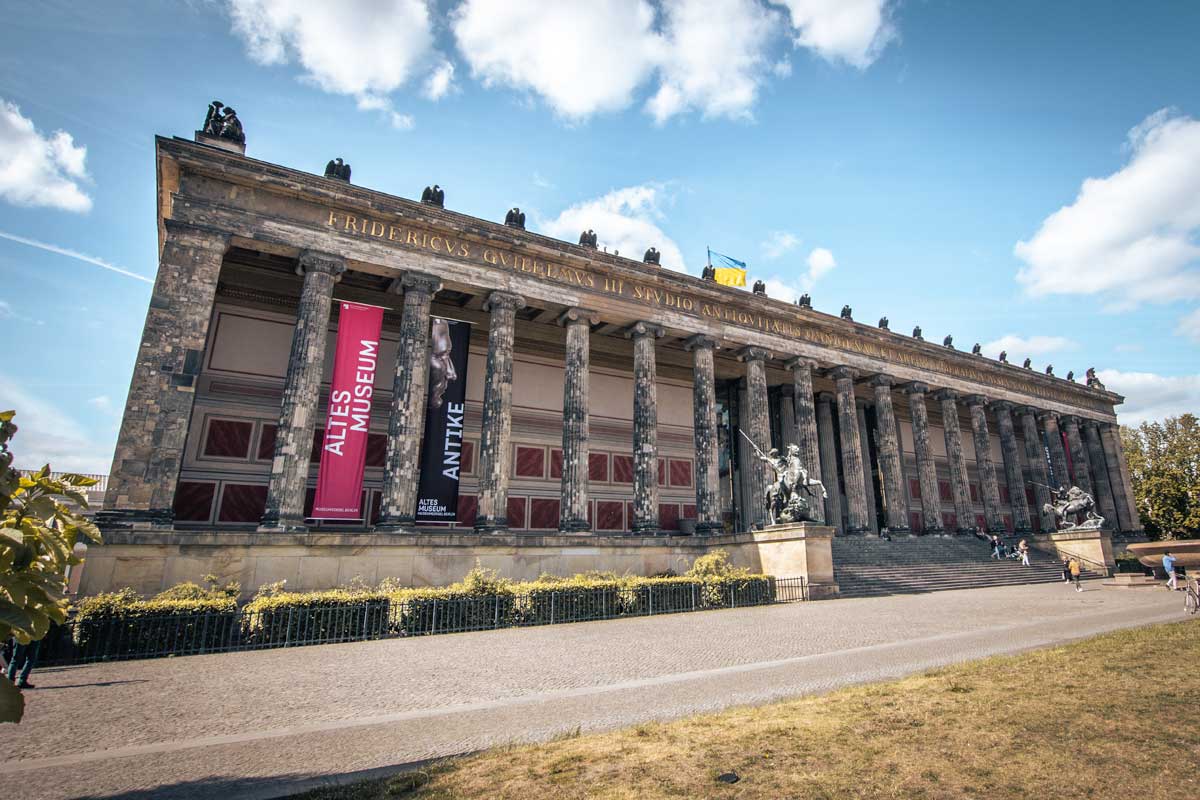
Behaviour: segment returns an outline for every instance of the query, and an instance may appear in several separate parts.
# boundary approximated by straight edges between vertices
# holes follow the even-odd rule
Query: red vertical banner
[[[384,308],[339,300],[339,320],[324,439],[322,445],[312,519],[363,520],[362,485]]]

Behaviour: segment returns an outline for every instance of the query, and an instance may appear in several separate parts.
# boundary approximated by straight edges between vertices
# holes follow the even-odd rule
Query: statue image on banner
[[[448,323],[445,319],[434,318],[432,322],[431,339],[430,372],[431,380],[428,407],[436,410],[442,406],[448,385],[458,378],[453,361],[453,344]]]

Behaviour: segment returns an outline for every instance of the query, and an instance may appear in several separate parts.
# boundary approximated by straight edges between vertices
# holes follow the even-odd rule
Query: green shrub
[[[237,604],[233,598],[224,596],[179,599],[159,596],[146,601],[129,588],[120,591],[84,598],[74,608],[74,640],[77,658],[113,658],[162,654],[180,654],[205,652],[231,645],[236,635]]]
[[[273,584],[265,594],[260,592],[242,609],[242,638],[249,644],[261,646],[281,646],[318,642],[348,641],[377,638],[388,633],[389,611],[389,596],[373,590],[356,590],[338,589],[313,592],[285,592]]]

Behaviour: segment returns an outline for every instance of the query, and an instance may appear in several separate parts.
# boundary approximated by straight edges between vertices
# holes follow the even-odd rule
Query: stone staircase
[[[890,541],[872,537],[834,537],[832,544],[834,575],[842,597],[863,597],[997,586],[1060,582],[1062,564],[1046,553],[1030,550],[1031,567],[1023,567],[1018,559],[998,561],[990,558],[991,546],[974,536],[952,537],[897,537]],[[1084,571],[1083,579],[1101,577],[1097,574]]]

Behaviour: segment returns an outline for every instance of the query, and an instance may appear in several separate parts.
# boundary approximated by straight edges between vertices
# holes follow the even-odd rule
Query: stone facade
[[[521,548],[554,534],[564,570],[573,549],[597,542],[615,569],[627,564],[608,543],[623,534],[631,547],[695,532],[691,553],[764,525],[767,469],[745,439],[764,451],[796,444],[807,471],[824,482],[828,498],[814,513],[836,535],[1046,530],[1047,486],[1066,479],[1092,489],[1101,510],[1124,533],[1140,529],[1114,425],[1117,395],[643,263],[356,186],[332,182],[201,143],[159,138],[158,151],[160,262],[100,520],[112,543],[96,549],[97,588],[121,582],[141,553],[163,553],[162,576],[179,577],[252,548],[264,576],[294,558],[304,584],[337,583],[351,569],[378,576],[406,545],[431,548],[438,537],[493,537],[516,549],[506,568],[526,571]],[[313,444],[325,414],[337,299],[384,306],[383,347],[372,406],[362,520],[343,524],[304,518],[316,471]],[[430,317],[464,320],[474,326],[469,346],[458,519],[444,528],[416,525],[415,510],[430,371]],[[959,412],[969,411],[973,447],[964,449]],[[1002,485],[991,453],[1003,458]]]

